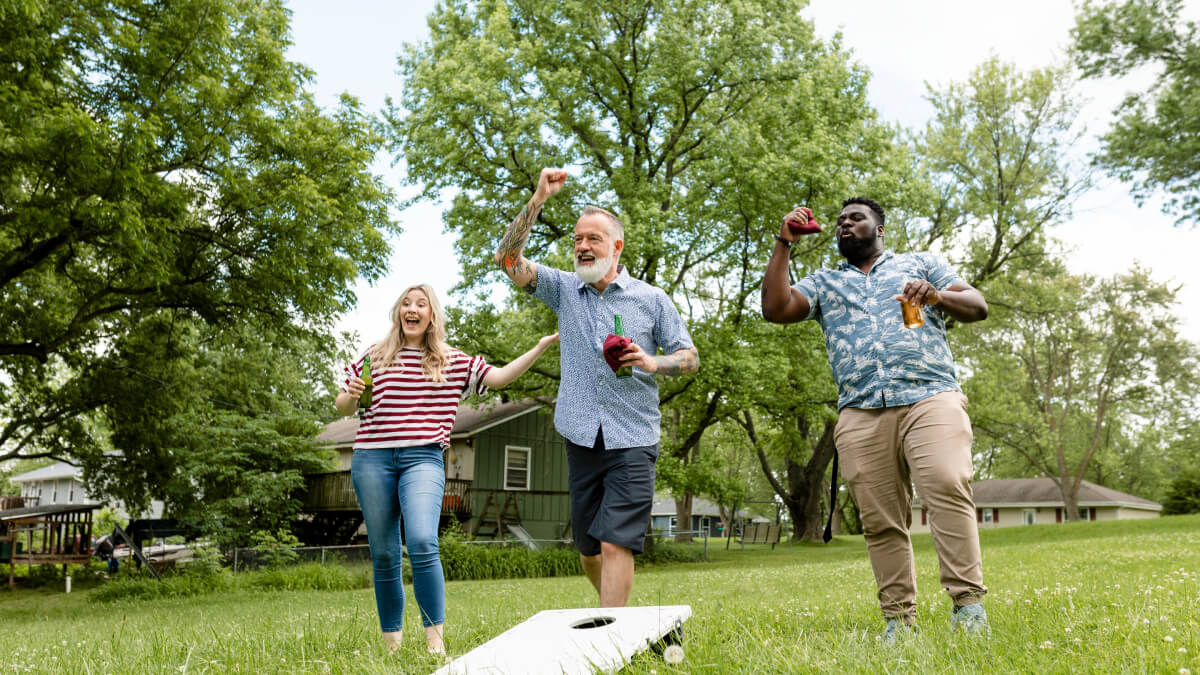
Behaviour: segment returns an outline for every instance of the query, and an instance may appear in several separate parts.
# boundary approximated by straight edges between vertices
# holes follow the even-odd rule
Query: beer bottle
[[[618,314],[614,314],[614,334],[620,337],[625,337],[623,330],[622,317]],[[632,366],[628,365],[622,365],[615,372],[616,377],[623,378],[632,377]]]
[[[359,398],[358,405],[360,415],[364,411],[370,407],[373,393],[373,381],[370,368],[370,357],[369,354],[364,357],[363,367],[360,377],[364,383],[364,389]]]

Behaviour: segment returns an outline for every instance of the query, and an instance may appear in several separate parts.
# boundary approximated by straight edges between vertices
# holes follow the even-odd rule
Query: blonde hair
[[[404,344],[404,338],[402,324],[402,304],[407,295],[416,289],[424,293],[429,302],[430,310],[430,323],[425,332],[422,347],[423,351],[421,366],[426,379],[436,382],[446,382],[442,370],[448,366],[450,359],[450,348],[446,341],[445,319],[442,307],[432,287],[427,284],[417,284],[404,289],[390,311],[392,326],[384,341],[371,347],[372,368],[381,370],[391,365]]]

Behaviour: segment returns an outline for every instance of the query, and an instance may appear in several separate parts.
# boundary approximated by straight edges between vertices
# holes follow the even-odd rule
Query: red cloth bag
[[[609,334],[605,339],[603,347],[603,353],[606,362],[613,371],[615,373],[623,364],[620,358],[626,351],[632,340],[627,337],[618,336],[614,334]]]

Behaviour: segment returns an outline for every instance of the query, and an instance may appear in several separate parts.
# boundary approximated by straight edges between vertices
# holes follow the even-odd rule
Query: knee
[[[631,555],[631,551],[626,547],[617,544],[601,541],[601,552],[600,556],[605,559],[619,557],[623,557],[627,555]]]
[[[421,535],[411,534],[406,541],[407,547],[410,557],[416,560],[432,556],[436,557],[439,552],[438,539],[436,535]]]
[[[371,556],[374,569],[378,572],[384,572],[400,568],[402,564],[402,552],[398,549],[389,548],[382,550],[372,551]]]

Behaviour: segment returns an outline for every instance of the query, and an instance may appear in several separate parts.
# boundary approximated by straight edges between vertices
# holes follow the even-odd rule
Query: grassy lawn
[[[675,668],[652,656],[638,657],[626,673],[991,672],[1200,673],[1200,515],[1143,521],[1077,523],[984,531],[983,544],[987,605],[994,633],[985,640],[949,634],[949,602],[937,584],[936,560],[928,534],[915,537],[920,588],[919,635],[893,648],[880,648],[874,637],[883,626],[876,605],[874,583],[861,537],[840,537],[832,545],[712,550],[714,562],[639,569],[631,604],[690,604],[694,615],[685,625],[686,660]],[[436,664],[424,653],[422,631],[412,602],[407,609],[406,647],[392,655],[380,646],[372,591],[251,593],[107,604],[91,602],[86,588],[68,595],[55,591],[0,591],[0,672],[124,673],[431,672]],[[582,577],[447,584],[447,641],[452,654],[461,654],[542,609],[593,606],[597,599]]]

